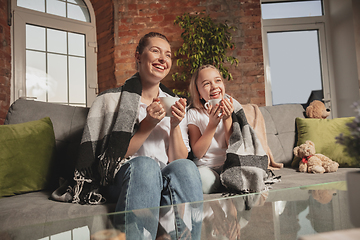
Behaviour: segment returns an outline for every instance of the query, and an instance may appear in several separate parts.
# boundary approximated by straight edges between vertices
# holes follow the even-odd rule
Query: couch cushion
[[[50,192],[42,191],[34,192],[8,197],[4,197],[0,199],[0,232],[5,230],[12,229],[20,230],[24,228],[23,226],[30,226],[27,228],[33,228],[37,230],[42,230],[39,232],[46,230],[40,228],[57,228],[57,233],[65,230],[72,229],[81,225],[83,221],[89,220],[83,217],[87,216],[102,215],[116,211],[115,210],[116,203],[110,203],[99,205],[84,205],[60,202],[49,200]],[[42,237],[30,235],[32,237],[22,238],[23,239],[38,239]],[[63,220],[54,224],[49,224],[50,222]],[[76,221],[70,220],[77,217]],[[32,224],[40,224],[35,226]],[[13,239],[18,239],[15,236]],[[40,225],[44,223],[46,225]]]
[[[290,166],[292,161],[293,156],[293,152],[292,150],[295,144],[295,135],[296,131],[295,126],[295,119],[298,117],[304,117],[304,110],[301,104],[285,104],[284,105],[280,105],[260,107],[260,110],[262,113],[265,121],[268,144],[271,150],[274,157],[275,162],[282,163],[286,166]]]
[[[311,140],[315,145],[316,153],[320,153],[339,163],[340,167],[360,167],[359,161],[352,157],[351,157],[344,151],[345,147],[341,144],[337,143],[335,138],[341,134],[339,133],[350,134],[346,123],[353,121],[354,117],[348,117],[346,118],[324,119],[305,119],[297,118],[296,122],[298,133],[297,146],[301,145],[307,140]],[[300,158],[294,156],[294,160],[291,167],[298,167],[299,162]]]
[[[53,127],[50,118],[47,117],[40,120],[24,123],[0,126],[0,197],[8,195],[13,195],[26,192],[41,190],[47,187],[55,144],[55,141]]]
[[[81,140],[83,130],[86,120],[89,108],[63,105],[32,100],[18,99],[10,107],[4,124],[14,124],[37,120],[49,116],[53,124],[56,142],[56,156],[54,164],[56,171],[52,172],[53,177],[52,184],[54,188],[58,187],[58,179],[60,176],[68,179],[72,179],[75,161],[77,157],[79,145]]]

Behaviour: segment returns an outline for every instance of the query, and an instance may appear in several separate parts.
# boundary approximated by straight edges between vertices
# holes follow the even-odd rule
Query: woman
[[[159,33],[151,32],[141,38],[137,47],[135,56],[137,64],[138,72],[125,82],[122,87],[108,90],[98,96],[90,109],[82,140],[79,160],[76,167],[75,174],[76,185],[74,191],[72,202],[83,204],[98,204],[104,202],[106,197],[108,201],[117,201],[116,211],[126,211],[147,208],[152,208],[150,216],[144,217],[130,212],[115,219],[115,224],[125,228],[127,239],[141,239],[148,235],[155,239],[158,227],[159,213],[159,207],[187,202],[201,201],[203,198],[199,173],[194,163],[186,158],[188,154],[187,125],[185,116],[186,99],[180,99],[172,108],[172,117],[165,117],[166,112],[159,101],[159,97],[166,96],[173,96],[173,93],[160,83],[168,74],[172,65],[171,58],[171,47],[166,37]],[[183,223],[178,208],[174,206],[175,222],[174,220],[176,239],[190,231],[194,239],[199,238],[201,222],[194,220],[188,230]],[[200,211],[196,204],[194,211]]]

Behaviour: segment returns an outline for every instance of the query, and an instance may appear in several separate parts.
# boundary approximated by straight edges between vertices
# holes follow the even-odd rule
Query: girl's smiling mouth
[[[210,98],[217,98],[221,97],[221,91],[215,91],[217,92],[210,93]]]

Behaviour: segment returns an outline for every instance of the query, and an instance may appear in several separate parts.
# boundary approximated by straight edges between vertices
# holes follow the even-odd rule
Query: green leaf
[[[181,37],[183,40],[183,45],[173,54],[176,58],[176,64],[181,67],[182,72],[173,74],[172,77],[175,81],[181,80],[182,81],[188,81],[197,68],[204,64],[212,64],[218,67],[223,76],[229,80],[232,80],[232,75],[228,71],[228,69],[224,67],[222,63],[226,61],[232,65],[239,63],[238,59],[232,56],[228,56],[226,52],[232,52],[228,50],[234,50],[235,45],[232,41],[231,43],[232,37],[230,30],[236,31],[236,27],[230,26],[226,23],[215,23],[209,15],[204,14],[204,11],[193,14],[185,13],[175,18],[174,23],[175,24],[179,25],[182,30]]]

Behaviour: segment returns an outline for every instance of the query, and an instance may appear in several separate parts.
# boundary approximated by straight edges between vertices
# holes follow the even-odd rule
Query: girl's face
[[[202,97],[206,102],[210,99],[221,99],[224,97],[225,93],[225,87],[222,78],[217,70],[212,68],[205,68],[200,71],[196,82],[198,90],[200,96],[200,100]]]
[[[142,77],[142,80],[150,81],[155,82],[159,82],[168,75],[172,64],[171,57],[171,49],[169,43],[165,40],[161,38],[156,37],[148,38],[148,44],[143,50],[142,54],[136,53],[136,57],[139,64],[139,72]]]

